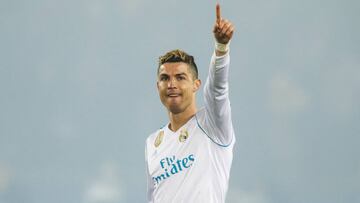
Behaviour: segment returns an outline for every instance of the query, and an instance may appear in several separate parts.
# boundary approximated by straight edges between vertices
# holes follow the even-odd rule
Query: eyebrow
[[[175,76],[187,76],[187,74],[183,72],[181,73],[175,74]]]
[[[186,76],[188,75],[184,72],[179,73],[175,74],[175,76]],[[164,73],[160,73],[159,75],[160,77],[163,76],[169,76],[169,74]]]

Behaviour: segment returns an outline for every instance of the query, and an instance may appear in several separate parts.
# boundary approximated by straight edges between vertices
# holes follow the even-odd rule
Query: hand
[[[221,17],[220,6],[218,3],[216,6],[216,20],[213,31],[215,38],[217,42],[222,44],[226,44],[231,40],[234,30],[235,29],[233,24],[229,21],[226,19],[222,19]]]

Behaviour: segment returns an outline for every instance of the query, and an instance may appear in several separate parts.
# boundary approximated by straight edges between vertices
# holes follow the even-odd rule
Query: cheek
[[[163,83],[158,83],[157,85],[157,89],[160,94],[162,92],[167,89],[163,87],[165,87]]]
[[[163,90],[165,89],[158,89],[159,96],[163,98],[164,96],[165,98],[166,91]]]
[[[158,89],[158,93],[160,97],[161,100],[166,100],[167,96],[167,88],[164,88],[160,86]]]
[[[195,91],[195,88],[193,86],[189,86],[185,89],[184,94],[186,94],[187,97],[191,97]]]

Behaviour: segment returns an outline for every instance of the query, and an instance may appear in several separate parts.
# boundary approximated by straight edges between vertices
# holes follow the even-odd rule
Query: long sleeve
[[[229,96],[229,88],[228,81],[229,69],[230,57],[228,53],[218,58],[214,53],[211,59],[208,76],[204,87],[205,119],[203,125],[210,139],[211,139],[217,144],[221,146],[227,146],[231,144],[235,139],[232,123],[231,114],[231,110]]]

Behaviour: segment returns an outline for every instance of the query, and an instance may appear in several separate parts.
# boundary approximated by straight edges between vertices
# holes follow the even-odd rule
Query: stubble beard
[[[171,103],[167,105],[167,108],[170,114],[171,113],[175,115],[178,114],[185,112],[187,109],[191,108],[192,104],[193,103],[189,100],[190,101],[182,101],[178,103]]]
[[[172,113],[173,114],[178,114],[183,112],[183,110],[184,112],[186,108],[181,108],[181,103],[179,104],[169,104],[167,107],[168,111]]]

